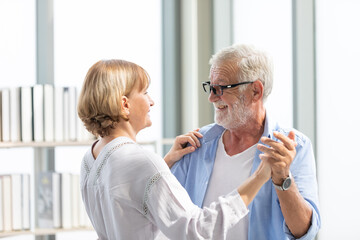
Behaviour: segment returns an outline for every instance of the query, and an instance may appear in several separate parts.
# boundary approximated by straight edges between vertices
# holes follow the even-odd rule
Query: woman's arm
[[[271,168],[269,164],[262,161],[256,171],[240,186],[239,186],[237,190],[245,204],[247,206],[250,204],[255,197],[258,191],[260,190],[264,183],[268,181],[271,175]]]
[[[264,183],[268,181],[271,173],[270,169],[265,163],[261,163],[253,175],[248,179],[237,189],[225,196],[220,196],[217,201],[202,209],[193,204],[185,189],[179,183],[173,175],[169,173],[164,173],[150,188],[145,201],[146,205],[145,209],[148,209],[146,216],[168,237],[172,239],[225,239],[228,230],[248,213],[247,207],[254,198]]]

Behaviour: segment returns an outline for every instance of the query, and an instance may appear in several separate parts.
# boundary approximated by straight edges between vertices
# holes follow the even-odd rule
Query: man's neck
[[[231,156],[240,153],[244,151],[258,142],[262,135],[264,131],[265,119],[265,112],[256,118],[249,121],[243,126],[241,126],[235,129],[227,129],[223,136],[223,143],[227,154]]]

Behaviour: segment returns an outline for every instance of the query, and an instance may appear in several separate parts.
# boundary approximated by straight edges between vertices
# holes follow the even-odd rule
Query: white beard
[[[245,107],[244,100],[246,99],[242,98],[237,102],[232,105],[232,110],[230,110],[228,106],[226,111],[220,112],[216,109],[216,105],[226,105],[221,101],[217,101],[219,102],[214,103],[215,111],[215,115],[214,119],[217,124],[224,127],[226,129],[237,129],[237,128],[245,126],[250,121],[248,121],[253,115],[253,111],[249,108]]]

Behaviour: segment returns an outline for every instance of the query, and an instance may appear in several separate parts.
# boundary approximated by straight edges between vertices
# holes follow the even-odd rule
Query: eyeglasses
[[[253,83],[254,81],[241,82],[239,83],[234,84],[226,85],[210,84],[210,81],[206,81],[208,82],[202,82],[202,85],[205,92],[210,94],[212,90],[216,96],[222,96],[223,94],[223,89],[227,89],[236,87],[240,85]]]

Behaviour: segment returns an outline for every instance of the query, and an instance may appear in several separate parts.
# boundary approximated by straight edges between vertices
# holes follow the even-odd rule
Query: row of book
[[[0,141],[5,142],[49,142],[80,141],[84,141],[94,138],[86,130],[77,115],[76,107],[77,105],[77,92],[75,87],[54,86],[49,84],[38,84],[31,86],[25,86],[0,89]]]
[[[91,228],[91,223],[86,213],[84,205],[81,198],[79,178],[79,175],[67,173],[49,172],[43,172],[39,174],[38,208],[38,228],[60,228],[64,229],[81,228]]]
[[[31,203],[30,178],[29,174],[16,174],[0,175],[0,232],[4,232],[21,231],[35,229],[69,229],[92,228],[91,223],[86,213],[81,197],[79,179],[79,175],[67,173],[47,172],[41,172],[38,176],[38,186],[35,186],[38,190],[37,203],[35,217],[35,223],[31,224]]]
[[[30,178],[29,174],[11,174],[7,175],[0,175],[0,232],[17,231],[26,230],[30,229]]]

